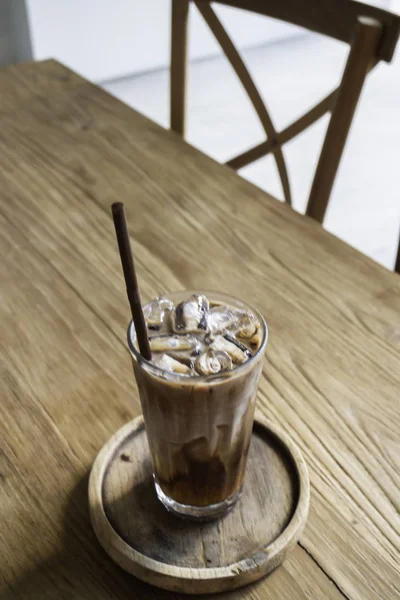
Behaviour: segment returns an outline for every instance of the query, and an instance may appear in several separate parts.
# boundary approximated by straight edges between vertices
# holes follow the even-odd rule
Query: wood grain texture
[[[287,0],[283,2],[276,0],[272,1],[260,0],[212,0],[218,3],[242,9],[279,19],[351,44],[357,21],[359,17],[366,17],[378,20],[384,26],[384,32],[381,44],[378,51],[379,60],[391,61],[398,41],[400,29],[400,15],[382,9],[368,4],[351,0],[310,0],[306,3],[301,3],[296,0]],[[209,0],[197,0],[201,2],[209,2]]]
[[[235,589],[258,580],[278,567],[296,544],[305,525],[309,507],[309,480],[304,460],[292,440],[259,414],[254,424],[244,489],[241,499],[224,518],[208,523],[187,522],[167,512],[157,499],[154,487],[150,455],[143,418],[138,417],[115,433],[96,458],[91,472],[89,484],[89,503],[92,523],[102,545],[109,555],[123,568],[143,580],[165,589],[193,594],[212,593]]]
[[[271,331],[265,369],[260,386],[259,410],[286,431],[300,448],[311,473],[311,507],[307,526],[299,544],[281,568],[259,583],[223,596],[230,599],[399,599],[400,520],[399,515],[400,458],[399,427],[400,279],[326,232],[313,220],[299,215],[190,146],[53,61],[0,70],[0,264],[2,300],[0,304],[1,466],[1,508],[5,524],[0,530],[0,579],[3,598],[97,598],[177,598],[181,596],[150,588],[117,568],[99,547],[90,526],[87,504],[87,475],[96,454],[112,433],[140,411],[125,340],[129,312],[109,208],[114,200],[125,202],[144,302],[161,291],[195,288],[215,289],[243,297],[264,313]]]

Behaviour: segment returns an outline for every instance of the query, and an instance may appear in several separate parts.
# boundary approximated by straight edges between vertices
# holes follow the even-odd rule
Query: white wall
[[[91,80],[100,81],[110,80],[140,72],[168,66],[169,62],[170,0],[0,0],[0,66],[21,61],[54,57]],[[254,46],[286,38],[304,31],[283,23],[223,6],[216,6],[216,10],[239,48]],[[200,58],[219,54],[219,48],[197,11],[192,6],[191,23],[191,58]],[[400,0],[366,0],[370,3],[398,11],[400,10]]]
[[[96,81],[108,80],[134,73],[167,66],[169,62],[170,16],[170,0],[27,0],[30,17],[33,49],[35,59],[54,57],[89,79]],[[261,44],[303,31],[283,23],[223,6],[216,6],[216,10],[239,48]],[[219,47],[194,6],[191,6],[191,58],[200,58],[219,53]]]

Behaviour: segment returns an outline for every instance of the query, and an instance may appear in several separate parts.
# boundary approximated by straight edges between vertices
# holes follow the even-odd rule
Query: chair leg
[[[322,223],[325,215],[335,178],[354,114],[365,79],[376,59],[377,48],[381,38],[382,26],[378,21],[369,18],[359,17],[355,37],[350,50],[347,62],[334,106],[310,193],[306,214]]]
[[[186,102],[186,85],[188,57],[187,52],[188,23],[189,5],[188,0],[172,0],[171,25],[171,51],[170,74],[170,125],[171,129],[183,136],[185,135]]]
[[[400,274],[400,236],[399,238],[399,243],[398,247],[396,260],[395,264],[394,271]]]

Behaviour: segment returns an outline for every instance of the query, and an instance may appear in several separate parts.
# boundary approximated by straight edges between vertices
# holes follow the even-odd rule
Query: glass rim
[[[157,366],[153,363],[145,358],[136,347],[133,340],[136,339],[136,334],[133,319],[128,323],[127,336],[128,347],[131,355],[141,367],[143,367],[154,375],[166,380],[178,382],[182,384],[189,384],[214,381],[218,380],[221,381],[234,377],[250,369],[253,364],[264,352],[268,342],[268,326],[262,314],[256,309],[246,302],[226,293],[201,290],[180,290],[175,292],[170,292],[171,296],[179,294],[201,294],[207,297],[211,296],[218,300],[218,298],[232,300],[233,306],[238,303],[249,309],[258,319],[263,332],[263,340],[257,352],[250,357],[248,361],[237,366],[230,371],[205,375],[188,376],[184,374],[172,372]],[[164,296],[168,299],[168,293]],[[143,306],[145,307],[152,299]],[[132,333],[134,333],[134,339]]]

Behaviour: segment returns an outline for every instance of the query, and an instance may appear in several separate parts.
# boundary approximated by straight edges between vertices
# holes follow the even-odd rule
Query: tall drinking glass
[[[268,335],[267,326],[263,317],[258,311],[234,298],[220,293],[186,291],[167,295],[169,299],[176,305],[192,294],[205,294],[211,302],[223,303],[235,309],[251,311],[259,321],[260,346],[256,353],[246,362],[227,372],[193,377],[163,370],[142,357],[137,348],[134,324],[131,322],[128,328],[128,343],[140,396],[152,461],[155,485],[157,496],[166,508],[183,516],[199,519],[208,519],[220,516],[236,502],[241,493],[253,424],[257,392]]]

